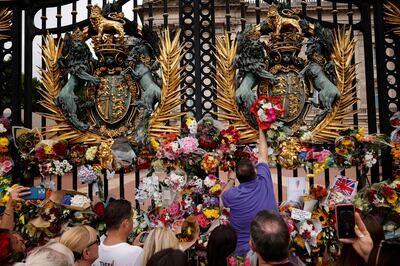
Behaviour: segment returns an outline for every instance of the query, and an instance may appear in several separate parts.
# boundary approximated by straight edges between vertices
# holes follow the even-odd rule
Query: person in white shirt
[[[93,266],[142,266],[143,256],[143,249],[137,246],[128,245],[127,241],[128,235],[132,232],[133,226],[132,216],[133,212],[132,207],[129,201],[120,199],[110,202],[105,211],[104,218],[107,230],[107,236],[103,242],[99,245],[99,249],[98,251],[99,255],[98,259],[94,262]]]

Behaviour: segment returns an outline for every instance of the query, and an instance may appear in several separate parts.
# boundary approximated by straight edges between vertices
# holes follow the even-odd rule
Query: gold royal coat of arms
[[[157,137],[166,131],[178,133],[180,128],[167,122],[184,114],[177,111],[181,103],[180,86],[181,79],[179,63],[183,55],[183,48],[179,41],[179,32],[171,40],[168,30],[164,30],[161,41],[156,33],[146,28],[142,29],[137,24],[126,19],[123,13],[114,4],[105,4],[102,9],[96,5],[91,8],[89,19],[90,26],[76,29],[57,42],[51,35],[47,36],[45,44],[42,49],[45,66],[41,70],[43,86],[40,91],[44,99],[41,103],[49,112],[43,115],[57,123],[46,128],[44,133],[56,140],[61,139],[74,143],[100,144],[108,153],[115,140],[123,138],[133,145],[150,137]]]

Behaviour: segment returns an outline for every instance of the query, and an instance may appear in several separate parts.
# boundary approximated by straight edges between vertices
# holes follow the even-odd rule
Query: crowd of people
[[[18,234],[12,232],[14,225],[14,204],[28,194],[27,188],[19,187],[10,192],[8,202],[4,212],[0,219],[0,238],[5,240],[13,251],[13,261],[20,261],[14,265],[62,266],[83,265],[106,266],[132,266],[193,265],[176,237],[172,228],[160,226],[147,233],[137,236],[141,241],[136,241],[131,245],[126,242],[133,229],[133,217],[134,210],[130,202],[124,199],[114,200],[107,205],[104,216],[107,232],[105,236],[100,237],[95,229],[87,225],[78,225],[67,230],[60,236],[29,252],[25,250],[24,241]],[[230,256],[239,256],[247,258],[251,265],[304,265],[301,261],[289,251],[290,237],[286,222],[278,212],[273,189],[271,174],[267,162],[267,146],[265,136],[260,129],[259,150],[259,161],[255,167],[251,161],[245,160],[239,162],[235,170],[236,178],[229,172],[227,184],[221,196],[221,204],[230,209],[230,224],[221,224],[212,230],[207,243],[207,265],[214,266],[228,265]],[[397,254],[400,249],[400,242],[384,240],[382,225],[377,222],[372,215],[361,216],[356,212],[354,229],[356,237],[352,239],[339,239],[345,245],[335,265],[398,265]],[[0,245],[0,259],[8,259],[1,257],[5,247]],[[1,265],[8,265],[7,261],[3,260]],[[235,187],[235,179],[240,184]]]

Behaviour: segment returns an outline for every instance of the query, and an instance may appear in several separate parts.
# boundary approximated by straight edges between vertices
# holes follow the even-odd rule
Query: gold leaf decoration
[[[234,59],[236,55],[237,45],[236,40],[230,42],[227,32],[224,37],[216,37],[216,81],[217,85],[216,94],[217,98],[215,102],[219,109],[218,113],[214,113],[218,116],[218,119],[224,120],[234,126],[239,130],[241,138],[240,141],[243,144],[254,143],[258,138],[258,131],[253,128],[247,121],[242,112],[240,111],[235,99],[236,85],[236,70],[234,66]]]
[[[358,111],[351,110],[351,106],[357,102],[356,83],[355,85],[356,77],[356,66],[351,62],[355,51],[355,40],[351,36],[351,29],[346,31],[344,27],[342,29],[335,30],[334,35],[334,45],[332,57],[336,65],[337,84],[336,84],[341,94],[341,96],[339,100],[332,109],[332,112],[327,115],[324,120],[312,129],[314,140],[318,142],[333,142],[339,135],[339,131],[350,127],[353,125],[347,125],[342,123],[343,118],[350,116]]]
[[[388,0],[387,4],[384,4],[385,9],[387,10],[385,13],[384,19],[386,22],[395,26],[392,30],[396,35],[400,36],[400,7],[396,6],[397,5],[393,3],[389,1]]]
[[[178,123],[173,125],[171,122],[186,114],[183,112],[178,112],[182,103],[180,85],[182,80],[181,73],[183,69],[180,65],[182,59],[184,55],[183,49],[184,47],[179,41],[180,31],[177,32],[173,40],[171,41],[169,30],[165,29],[162,35],[160,48],[160,63],[162,71],[162,79],[163,83],[161,99],[159,104],[149,121],[149,137],[158,138],[163,134],[167,132],[172,133],[179,133],[180,127]]]
[[[6,8],[1,8],[0,11],[0,40],[4,40],[9,38],[10,36],[3,34],[1,34],[1,32],[5,32],[10,30],[12,25],[11,18],[12,20],[12,11]]]
[[[46,35],[45,43],[42,47],[42,57],[45,65],[40,70],[42,86],[39,91],[43,99],[39,102],[43,107],[47,109],[48,113],[41,113],[41,115],[55,122],[55,125],[47,126],[42,129],[42,134],[47,136],[54,140],[66,140],[72,143],[85,143],[98,144],[103,140],[99,136],[89,132],[82,132],[71,126],[65,118],[60,108],[55,105],[54,100],[61,90],[60,80],[61,72],[57,64],[57,60],[61,55],[63,45],[60,40],[56,42],[52,35]]]

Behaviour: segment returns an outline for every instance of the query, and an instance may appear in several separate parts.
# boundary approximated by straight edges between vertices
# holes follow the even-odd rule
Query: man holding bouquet
[[[237,165],[235,170],[236,176],[240,184],[236,187],[232,187],[235,180],[228,175],[228,180],[227,189],[222,195],[222,200],[223,204],[226,208],[230,208],[230,221],[237,235],[237,243],[235,255],[240,256],[245,256],[250,250],[249,242],[250,238],[250,225],[257,213],[263,210],[268,210],[277,211],[277,204],[274,196],[273,185],[271,174],[267,161],[267,144],[265,135],[261,128],[259,130],[259,149],[258,162],[256,166],[249,160],[241,160]]]

